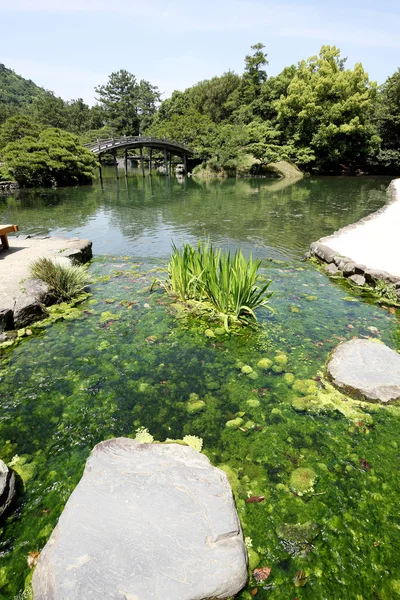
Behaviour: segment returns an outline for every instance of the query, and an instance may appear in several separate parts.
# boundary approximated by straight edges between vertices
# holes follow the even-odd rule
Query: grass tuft
[[[39,258],[30,265],[30,272],[32,277],[41,280],[49,286],[49,291],[54,298],[55,302],[68,302],[84,291],[85,286],[89,283],[90,279],[86,267],[82,265],[77,265],[65,266],[47,258]]]

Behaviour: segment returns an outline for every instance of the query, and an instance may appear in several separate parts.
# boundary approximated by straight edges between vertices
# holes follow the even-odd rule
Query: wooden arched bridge
[[[97,140],[85,146],[95,154],[99,156],[105,153],[110,153],[113,155],[117,178],[119,177],[117,160],[116,155],[117,150],[124,150],[125,164],[125,175],[127,172],[127,163],[128,157],[127,153],[128,149],[139,149],[139,155],[143,177],[145,173],[144,166],[144,161],[147,160],[149,164],[149,168],[150,174],[152,169],[153,155],[153,150],[162,151],[164,156],[165,171],[168,176],[171,169],[171,157],[175,155],[182,157],[185,173],[187,173],[187,158],[193,154],[193,151],[185,145],[172,140],[150,137],[140,136],[123,136],[116,138],[101,140]],[[143,148],[149,148],[149,157],[145,159],[143,155]],[[101,166],[100,168],[100,178],[101,176]]]

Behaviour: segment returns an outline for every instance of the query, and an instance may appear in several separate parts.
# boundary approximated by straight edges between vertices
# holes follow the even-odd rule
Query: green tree
[[[96,87],[95,90],[98,95],[98,100],[104,111],[106,124],[112,126],[118,134],[131,135],[137,135],[141,130],[141,125],[145,126],[149,123],[149,119],[156,111],[156,105],[160,97],[157,87],[152,85],[148,82],[143,80],[138,84],[134,75],[123,69],[117,72],[113,72],[110,76],[107,84]]]
[[[3,155],[8,171],[22,187],[48,187],[89,183],[92,180],[97,161],[94,155],[80,144],[76,135],[54,128],[49,128],[42,131],[37,139],[28,135],[7,145],[3,150]]]
[[[65,107],[68,118],[68,123],[66,129],[71,132],[79,134],[91,128],[91,110],[89,106],[84,102],[82,98],[81,98],[67,102]]]
[[[381,87],[378,99],[375,117],[378,132],[382,140],[381,151],[377,158],[378,166],[386,171],[392,173],[398,173],[400,170],[400,67],[393,75],[389,77]]]
[[[68,129],[69,125],[69,117],[67,104],[62,98],[58,97],[51,92],[47,92],[35,98],[29,110],[29,114],[38,121],[49,127]]]
[[[39,122],[26,115],[15,115],[4,122],[0,128],[0,150],[5,147],[8,143],[16,141],[28,136],[37,139],[43,127]]]
[[[304,165],[311,165],[318,170],[334,170],[365,165],[370,155],[376,153],[380,141],[371,122],[377,90],[376,84],[370,81],[361,64],[356,64],[353,70],[344,68],[345,59],[340,58],[340,50],[333,46],[322,46],[319,56],[300,62],[285,95],[276,102],[277,120],[283,139],[294,154],[293,158]]]

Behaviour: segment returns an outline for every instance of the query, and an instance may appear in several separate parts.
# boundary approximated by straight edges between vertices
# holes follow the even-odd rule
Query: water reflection
[[[313,241],[378,209],[385,203],[388,178],[308,178],[298,182],[258,179],[236,180],[202,180],[157,176],[133,176],[116,181],[112,170],[104,172],[103,187],[99,182],[91,186],[50,190],[22,190],[0,198],[0,221],[19,223],[21,233],[76,235],[93,239],[95,254],[115,254],[162,257],[169,256],[172,238],[177,244],[187,241],[195,242],[199,237],[209,237],[218,245],[227,248],[236,248],[239,244],[247,254],[251,251],[257,256],[290,259],[299,258]]]

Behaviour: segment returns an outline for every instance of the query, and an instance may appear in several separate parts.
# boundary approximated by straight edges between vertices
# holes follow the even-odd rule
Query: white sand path
[[[368,269],[376,269],[400,277],[400,179],[396,179],[389,185],[389,203],[382,209],[368,216],[357,223],[341,229],[330,236],[322,238],[318,241],[339,254],[349,258],[354,262],[363,265]]]

